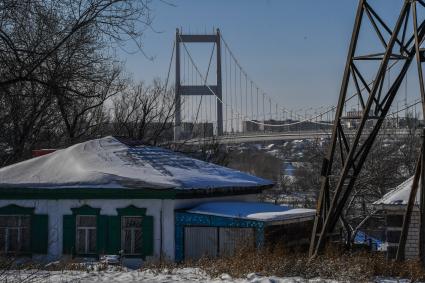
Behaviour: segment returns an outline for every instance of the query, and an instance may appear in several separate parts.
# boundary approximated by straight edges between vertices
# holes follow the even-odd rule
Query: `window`
[[[30,235],[31,217],[27,215],[0,215],[0,253],[24,253],[30,251]]]
[[[76,250],[78,254],[92,254],[96,253],[96,248],[97,226],[97,216],[91,215],[76,215]]]
[[[140,255],[142,252],[142,220],[143,220],[141,216],[135,217],[137,216],[123,216],[121,220],[122,230],[121,228],[122,234],[121,238],[122,240],[121,246],[124,254],[131,255]]]

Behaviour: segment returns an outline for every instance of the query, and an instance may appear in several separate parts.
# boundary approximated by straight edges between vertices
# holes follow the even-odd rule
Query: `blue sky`
[[[319,1],[307,0],[260,0],[256,1],[228,0],[167,0],[176,6],[167,5],[160,1],[155,0],[152,6],[154,19],[153,28],[160,32],[146,31],[144,38],[145,52],[155,60],[150,61],[140,53],[130,54],[121,53],[122,58],[126,60],[126,67],[136,80],[150,81],[156,77],[164,78],[168,68],[176,27],[182,27],[184,31],[203,33],[205,30],[212,31],[214,27],[219,27],[225,39],[245,69],[261,88],[277,100],[283,106],[294,109],[310,106],[331,105],[336,104],[358,0],[323,0]],[[401,1],[376,0],[376,8],[384,17],[391,18],[398,13]],[[206,48],[203,57],[208,60],[210,49]]]

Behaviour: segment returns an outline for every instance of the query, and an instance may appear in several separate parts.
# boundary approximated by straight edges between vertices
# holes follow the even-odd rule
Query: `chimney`
[[[37,157],[45,155],[56,151],[56,149],[38,149],[36,150],[32,150],[32,157]]]

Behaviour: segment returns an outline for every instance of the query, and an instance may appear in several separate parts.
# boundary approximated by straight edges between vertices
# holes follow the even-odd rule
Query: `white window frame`
[[[18,226],[13,227],[3,226],[5,227],[0,226],[0,228],[5,229],[4,246],[4,251],[0,251],[6,254],[13,253],[23,253],[30,252],[30,250],[26,251],[21,251],[22,247],[21,235],[24,228],[28,229],[29,233],[31,233],[31,219],[31,215],[21,214],[15,214],[11,215],[7,214],[8,215],[0,215],[0,217],[18,217]],[[18,238],[17,240],[18,244],[18,250],[14,251],[9,251],[10,240],[9,237],[10,230],[17,230],[17,234]],[[29,217],[30,223],[28,226],[22,226],[22,217]],[[31,234],[30,235],[28,241],[31,241]]]
[[[94,225],[96,226],[79,226],[79,218],[82,217],[94,217],[96,220],[96,224],[97,222],[97,215],[76,215],[76,250],[77,254],[94,254],[98,253],[96,251],[92,252],[88,251],[90,250],[90,241],[89,237],[90,233],[88,233],[92,230],[96,230],[96,240],[95,238],[96,244],[96,248],[97,246],[97,232],[98,234],[97,228],[97,224]],[[82,253],[79,252],[80,244],[79,233],[77,233],[81,230],[85,230],[84,237],[84,252]]]
[[[138,215],[134,216],[130,215],[124,215],[126,216],[121,216],[121,248],[123,252],[124,255],[128,255],[132,256],[137,255],[142,255],[142,250],[140,253],[136,253],[135,250],[135,240],[136,242],[135,236],[135,232],[140,229],[141,236],[143,240],[143,231],[142,226],[143,220],[143,216]],[[126,218],[140,218],[141,220],[141,226],[139,227],[124,227],[125,223],[124,219]],[[125,250],[125,232],[129,230],[130,232],[130,253],[126,253]]]

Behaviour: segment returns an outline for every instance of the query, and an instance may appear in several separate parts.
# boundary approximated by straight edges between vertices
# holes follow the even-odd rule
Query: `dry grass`
[[[64,258],[60,260],[48,263],[48,264],[38,262],[29,258],[25,260],[19,258],[7,257],[0,257],[0,271],[17,270],[33,270],[56,271],[62,271],[66,270],[91,272],[94,271],[102,271],[108,269],[108,264],[101,262],[93,261],[95,262],[88,262],[82,259],[76,259]],[[114,266],[118,269],[123,268],[120,266]]]
[[[235,278],[245,277],[247,274],[255,272],[265,276],[272,275],[283,277],[299,276],[305,278],[310,278],[319,277],[329,279],[358,282],[364,282],[369,281],[378,276],[387,277],[396,277],[409,279],[412,281],[425,280],[425,271],[420,262],[411,260],[400,263],[386,260],[383,254],[377,253],[357,252],[353,253],[340,251],[333,249],[328,249],[325,253],[310,261],[306,252],[289,251],[282,248],[275,248],[273,251],[265,249],[260,251],[254,250],[239,250],[234,256],[222,258],[212,259],[204,258],[198,261],[192,262],[186,262],[178,265],[167,263],[161,263],[149,266],[148,268],[167,269],[169,270],[175,267],[197,267],[201,268],[214,277],[226,273]]]

